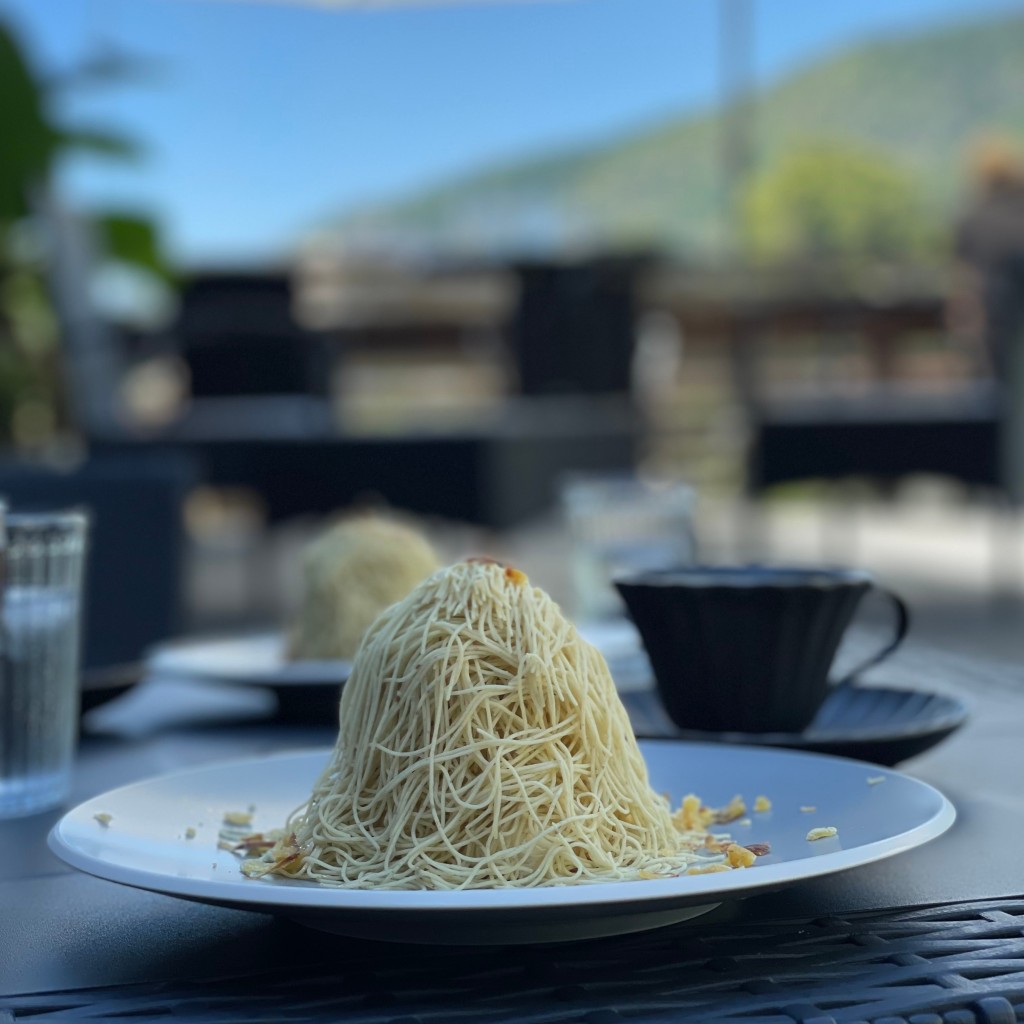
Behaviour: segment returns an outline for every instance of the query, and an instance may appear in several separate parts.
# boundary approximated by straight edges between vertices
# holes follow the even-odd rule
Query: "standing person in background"
[[[1013,143],[1003,138],[991,137],[975,145],[971,160],[974,194],[956,227],[955,248],[958,265],[950,307],[951,326],[958,333],[966,334],[982,342],[997,381],[1006,383],[1008,353],[1024,323],[1024,157]]]

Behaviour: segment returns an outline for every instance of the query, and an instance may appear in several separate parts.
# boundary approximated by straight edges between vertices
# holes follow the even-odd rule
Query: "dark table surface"
[[[547,947],[436,949],[333,938],[268,915],[201,905],[106,882],[71,870],[48,851],[45,836],[62,811],[0,823],[0,1021],[171,1017],[201,1020],[257,1019],[402,1021],[467,1020],[733,1020],[913,1020],[917,1022],[1018,1019],[1011,995],[1024,1005],[1024,879],[1024,671],[1012,666],[958,658],[909,644],[872,678],[875,682],[966,696],[974,708],[968,724],[941,745],[900,767],[939,788],[957,805],[958,820],[946,835],[908,854],[722,907],[697,921],[642,935]],[[329,745],[335,740],[332,726],[288,724],[274,718],[273,694],[256,689],[152,678],[87,717],[70,805],[135,779],[233,757]],[[958,954],[987,958],[984,972],[946,963],[940,972],[913,943],[933,942],[937,930],[950,935]],[[785,995],[796,962],[816,994]],[[884,961],[890,985],[883,1000],[874,973]],[[836,971],[822,964],[847,962],[839,999]],[[814,969],[808,974],[810,939],[818,943]],[[728,979],[714,973],[722,955]],[[963,1003],[975,1016],[954,1017]]]

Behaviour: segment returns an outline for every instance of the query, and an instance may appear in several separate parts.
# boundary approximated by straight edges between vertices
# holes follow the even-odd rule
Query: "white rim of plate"
[[[936,814],[906,831],[873,842],[819,854],[811,858],[759,865],[752,869],[673,878],[528,888],[484,889],[446,891],[338,889],[305,882],[275,879],[251,880],[240,874],[229,880],[189,878],[117,864],[84,853],[61,834],[71,819],[101,813],[118,795],[156,783],[218,771],[288,760],[326,759],[330,751],[324,748],[313,751],[294,751],[264,757],[235,759],[160,775],[108,791],[78,805],[62,817],[48,834],[48,846],[57,856],[75,868],[110,881],[151,891],[218,902],[281,909],[404,911],[438,911],[528,910],[607,905],[641,905],[676,902],[699,903],[738,897],[867,865],[920,846],[944,833],[956,819],[955,807],[941,792],[926,783],[899,772],[856,761],[805,752],[759,748],[756,753],[767,757],[825,759],[847,763],[854,770],[910,782],[938,801]],[[652,741],[688,747],[707,746],[679,741]]]

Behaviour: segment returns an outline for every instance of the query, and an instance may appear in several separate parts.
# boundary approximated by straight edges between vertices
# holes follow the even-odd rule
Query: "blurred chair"
[[[152,339],[161,349],[178,351],[189,369],[192,398],[181,420],[171,428],[187,435],[238,428],[244,433],[257,430],[264,435],[328,435],[334,426],[330,400],[331,366],[328,351],[319,337],[301,328],[292,318],[290,280],[283,274],[212,273],[196,277],[183,288],[179,315],[167,338]],[[48,199],[40,208],[49,236],[48,283],[62,338],[72,414],[87,443],[103,443],[148,435],[125,407],[122,384],[131,360],[118,330],[98,313],[90,289],[91,276],[98,261],[95,238],[88,223]]]
[[[770,404],[755,404],[751,412],[752,439],[747,462],[747,490],[754,495],[777,483],[810,478],[832,479],[859,476],[891,481],[917,472],[951,477],[969,485],[994,488],[1017,507],[1024,502],[1024,257],[1023,253],[1005,261],[1003,287],[990,293],[985,316],[999,335],[994,341],[1002,355],[997,363],[998,375],[994,380],[975,382],[951,394],[920,395],[888,384],[863,395],[795,400]]]
[[[80,507],[90,511],[91,521],[85,592],[83,667],[104,667],[136,661],[147,647],[179,632],[182,612],[182,576],[185,541],[183,502],[197,478],[192,460],[175,454],[140,451],[129,454],[90,459],[68,472],[14,460],[0,462],[0,493],[15,512]]]
[[[532,262],[517,265],[520,293],[507,333],[522,395],[627,395],[630,390],[637,315],[633,284],[644,259],[607,257],[576,263]]]
[[[1000,404],[995,386],[981,383],[952,395],[917,395],[892,387],[878,388],[871,395],[798,400],[756,406],[752,412],[752,438],[747,461],[747,489],[752,496],[780,483],[809,479],[835,480],[852,477],[866,477],[881,481],[893,481],[914,473],[948,476],[971,486],[1003,487],[1000,447]]]
[[[301,328],[293,318],[291,285],[287,275],[268,273],[219,273],[197,276],[183,287],[179,315],[170,330],[190,371],[193,398],[276,395],[304,396],[325,403],[330,393],[330,362],[327,350],[319,337]]]
[[[632,340],[631,292],[614,268],[604,268],[590,284],[571,290],[572,348],[563,365],[577,376],[555,395],[538,385],[536,401],[494,410],[474,423],[456,429],[358,434],[339,429],[331,412],[328,355],[318,336],[293,323],[288,279],[274,274],[208,274],[194,279],[184,290],[180,315],[170,332],[191,372],[193,397],[184,417],[158,430],[134,430],[112,403],[119,367],[104,331],[69,265],[68,292],[75,300],[60,305],[78,423],[93,455],[124,459],[155,452],[182,453],[194,458],[203,484],[254,490],[271,523],[297,515],[327,513],[370,494],[408,510],[505,527],[553,505],[560,475],[570,469],[621,468],[632,461],[637,430],[627,407]],[[590,321],[582,312],[594,290],[605,295],[604,315]]]

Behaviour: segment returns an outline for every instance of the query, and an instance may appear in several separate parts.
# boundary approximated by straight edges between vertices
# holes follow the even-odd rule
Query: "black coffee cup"
[[[869,573],[855,569],[752,566],[696,566],[628,574],[615,580],[650,658],[660,696],[670,718],[681,728],[691,730],[757,732],[799,732],[810,724],[829,691],[829,672],[841,640],[865,594],[875,589],[891,602],[895,611],[894,636],[839,682],[846,682],[890,655],[905,638],[909,622],[909,610],[900,598],[877,585]]]

